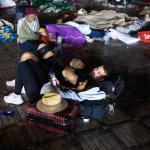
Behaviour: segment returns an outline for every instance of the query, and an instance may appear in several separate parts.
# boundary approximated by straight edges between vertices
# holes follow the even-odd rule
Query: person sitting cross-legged
[[[18,37],[17,41],[20,49],[24,52],[32,52],[36,51],[37,47],[38,49],[39,41],[39,36],[38,31],[40,26],[39,24],[38,17],[37,17],[39,13],[35,8],[29,8],[31,7],[27,8],[26,8],[25,12],[26,16],[24,18],[20,18],[17,25],[17,33]]]

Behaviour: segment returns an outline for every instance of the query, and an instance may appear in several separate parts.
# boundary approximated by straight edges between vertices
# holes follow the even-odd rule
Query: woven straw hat
[[[62,97],[57,93],[48,93],[44,95],[41,100],[38,101],[36,105],[37,109],[42,112],[49,113],[54,113],[59,112],[65,109],[65,107],[66,109],[68,105],[67,101],[66,101],[60,98]]]

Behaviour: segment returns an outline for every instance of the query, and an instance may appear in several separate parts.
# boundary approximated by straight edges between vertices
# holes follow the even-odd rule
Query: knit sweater
[[[21,43],[25,42],[27,40],[39,40],[39,36],[37,32],[32,31],[28,25],[25,19],[24,19],[19,29],[18,37],[18,41]]]

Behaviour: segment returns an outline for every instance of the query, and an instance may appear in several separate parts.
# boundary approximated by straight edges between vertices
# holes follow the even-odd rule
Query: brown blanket
[[[81,22],[87,24],[89,24],[91,28],[96,29],[106,29],[111,27],[120,26],[125,26],[133,23],[134,20],[139,19],[136,17],[130,17],[125,13],[117,13],[116,11],[112,10],[104,10],[100,11],[91,11],[90,13],[82,15],[76,16],[78,17],[73,20],[76,22]]]

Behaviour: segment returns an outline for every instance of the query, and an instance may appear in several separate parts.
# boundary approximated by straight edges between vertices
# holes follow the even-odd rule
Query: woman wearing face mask
[[[39,13],[36,9],[32,8],[26,8],[25,13],[27,15],[23,18],[22,18],[18,21],[17,30],[18,40],[18,44],[20,48],[23,52],[32,52],[36,50],[39,44],[39,38],[38,31],[40,26],[39,24],[38,17],[37,17]]]

